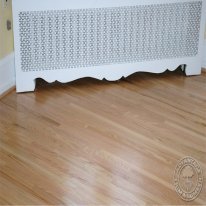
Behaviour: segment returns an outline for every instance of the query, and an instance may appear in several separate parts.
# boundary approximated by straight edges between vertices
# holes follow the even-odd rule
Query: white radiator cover
[[[16,87],[18,92],[34,91],[36,78],[41,78],[49,82],[59,81],[64,83],[85,77],[91,77],[99,79],[106,79],[112,81],[128,76],[135,72],[142,71],[157,73],[161,73],[168,69],[172,71],[181,65],[186,65],[186,75],[199,75],[201,72],[201,63],[203,52],[203,48],[206,5],[206,0],[126,0],[57,0],[37,0],[33,1],[23,0],[13,0],[14,35],[15,46]]]

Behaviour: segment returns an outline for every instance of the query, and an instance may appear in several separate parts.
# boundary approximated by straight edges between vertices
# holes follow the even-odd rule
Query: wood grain
[[[11,92],[15,90],[15,86],[13,87],[12,87],[6,91],[1,94],[0,95],[0,99],[1,99],[7,95]]]
[[[83,79],[67,84],[48,84],[38,79],[37,89],[35,93],[17,94],[13,92],[0,100],[0,204],[19,205],[182,205],[186,204],[174,191],[173,178],[175,167],[179,160],[186,156],[192,156],[199,162],[203,170],[204,178],[206,175],[206,73],[196,77],[186,77],[179,71],[157,75],[142,73],[135,74],[126,79],[114,83],[89,79]],[[189,205],[204,205],[206,201],[206,182],[201,193],[195,201],[187,203]]]

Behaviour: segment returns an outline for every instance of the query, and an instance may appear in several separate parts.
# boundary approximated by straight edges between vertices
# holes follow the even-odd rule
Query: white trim
[[[206,69],[206,40],[205,38],[204,45],[204,49],[203,56],[202,67]]]
[[[12,53],[10,54],[1,60],[0,61],[0,95],[1,95],[10,89],[14,86],[15,86],[15,76],[14,57],[14,53]]]
[[[168,1],[162,0],[126,0],[128,1],[122,0],[86,0],[88,1],[82,0],[57,0],[59,1],[51,0],[47,0],[39,1],[41,0],[38,1],[42,3],[37,3],[37,1],[19,0],[13,0],[12,3],[12,7],[16,9],[12,11],[18,13],[22,11],[36,11],[55,10],[76,9],[97,8],[117,7],[126,6],[148,5],[157,4],[174,3],[199,1],[200,0],[166,0]]]

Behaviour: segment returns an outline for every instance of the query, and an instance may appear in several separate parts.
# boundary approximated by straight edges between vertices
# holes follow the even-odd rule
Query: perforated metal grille
[[[202,2],[192,2],[154,5],[108,8],[73,10],[19,12],[20,40],[21,64],[23,71],[32,71],[47,70],[66,69],[78,67],[88,67],[92,66],[127,63],[183,57],[194,56],[198,53],[198,44]]]

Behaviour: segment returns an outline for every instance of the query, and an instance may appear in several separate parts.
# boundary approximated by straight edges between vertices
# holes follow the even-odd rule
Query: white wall
[[[206,40],[205,38],[204,45],[204,52],[203,56],[202,67],[206,69]]]
[[[206,69],[206,25],[205,27],[205,36],[204,47],[204,51],[203,58],[202,67]]]
[[[14,53],[12,53],[8,55],[7,56],[0,60],[0,95],[7,91],[14,86],[15,86],[15,79],[14,62]]]

